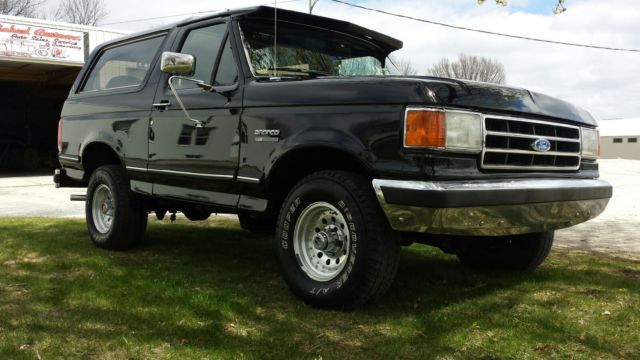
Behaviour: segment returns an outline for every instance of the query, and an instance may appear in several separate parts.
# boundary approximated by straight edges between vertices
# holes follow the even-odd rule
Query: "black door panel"
[[[238,132],[242,102],[242,92],[240,86],[235,92],[223,95],[213,92],[205,92],[196,86],[195,82],[177,79],[173,82],[182,101],[192,118],[200,121],[202,126],[191,120],[180,107],[179,103],[168,87],[169,75],[163,74],[164,82],[158,88],[154,104],[170,103],[170,106],[156,108],[152,112],[149,137],[149,176],[153,179],[155,195],[236,207],[239,195],[233,194],[239,155],[240,138]],[[181,44],[175,51],[192,54],[196,57],[196,70],[194,78],[212,84],[218,84],[212,74],[216,74],[221,55],[228,44],[227,23],[219,22],[201,26],[195,25],[183,30]],[[226,74],[225,79],[238,77]]]

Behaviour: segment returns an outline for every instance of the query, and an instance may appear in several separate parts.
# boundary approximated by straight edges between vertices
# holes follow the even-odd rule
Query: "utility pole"
[[[311,14],[313,10],[313,9],[319,0],[309,0],[309,14]]]

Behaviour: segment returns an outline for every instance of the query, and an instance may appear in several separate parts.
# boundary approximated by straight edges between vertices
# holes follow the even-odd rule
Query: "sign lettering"
[[[0,22],[0,56],[23,58],[27,58],[60,62],[68,62],[83,63],[85,59],[85,46],[84,39],[85,35],[84,32],[63,30],[30,25],[24,25],[2,22]]]

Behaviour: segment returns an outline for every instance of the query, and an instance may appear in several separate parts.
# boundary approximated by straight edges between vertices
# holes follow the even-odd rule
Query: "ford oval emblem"
[[[551,142],[548,140],[544,138],[539,138],[534,141],[531,145],[534,150],[540,152],[547,152],[552,149],[551,148]]]

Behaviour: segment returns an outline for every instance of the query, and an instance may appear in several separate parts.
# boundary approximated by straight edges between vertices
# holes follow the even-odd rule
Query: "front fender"
[[[265,167],[265,174],[268,181],[273,170],[277,168],[286,157],[290,154],[308,151],[318,151],[324,149],[331,150],[342,153],[354,160],[356,160],[366,168],[371,169],[370,164],[371,160],[364,144],[352,135],[332,128],[309,128],[287,138],[283,141],[279,143],[272,153],[268,162]]]

